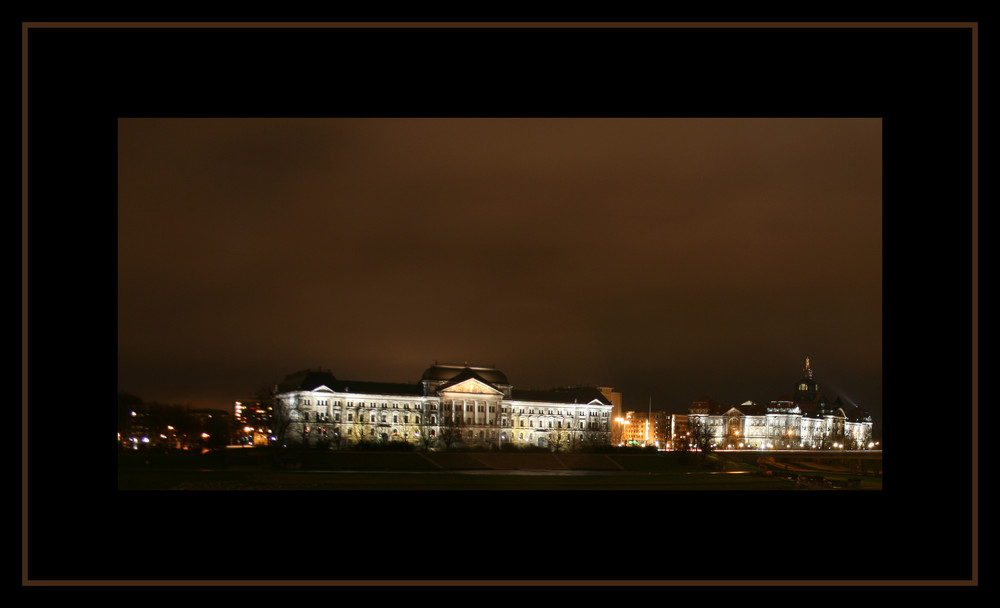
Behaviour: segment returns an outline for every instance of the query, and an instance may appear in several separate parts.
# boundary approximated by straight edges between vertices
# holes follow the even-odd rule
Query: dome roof
[[[448,381],[454,378],[467,369],[472,371],[485,380],[493,384],[499,384],[504,385],[508,384],[505,374],[494,368],[490,367],[477,367],[465,365],[446,365],[436,363],[424,371],[421,380],[426,381]]]

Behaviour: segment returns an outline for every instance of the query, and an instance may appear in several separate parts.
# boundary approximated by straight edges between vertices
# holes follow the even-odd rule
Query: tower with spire
[[[810,403],[815,400],[819,392],[818,385],[814,380],[809,357],[806,357],[805,364],[802,374],[793,396],[793,401],[797,403]]]

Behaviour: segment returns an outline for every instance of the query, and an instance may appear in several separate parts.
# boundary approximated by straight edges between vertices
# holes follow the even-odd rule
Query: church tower
[[[794,392],[793,401],[797,403],[810,403],[814,401],[818,394],[818,385],[814,380],[809,358],[807,357],[805,363],[805,367],[802,372],[802,376]]]

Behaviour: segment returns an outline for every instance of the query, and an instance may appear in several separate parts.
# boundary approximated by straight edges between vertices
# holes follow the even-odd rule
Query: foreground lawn
[[[621,454],[413,453],[334,451],[276,451],[242,450],[205,454],[119,454],[118,487],[122,490],[313,490],[325,491],[388,490],[796,490],[795,475],[788,479],[781,473],[766,477],[758,475],[756,466],[714,454],[701,457],[690,454]],[[882,478],[861,478],[860,489],[881,489]],[[799,489],[829,489],[822,484],[798,484]],[[821,477],[849,479],[849,475],[824,472]]]
[[[430,472],[409,473],[372,471],[355,473],[299,471],[277,472],[125,470],[119,472],[119,490],[298,490],[320,491],[339,490],[546,490],[791,490],[795,485],[785,480],[765,478],[750,474],[693,473],[689,474],[595,474],[587,475],[547,474],[517,474]]]

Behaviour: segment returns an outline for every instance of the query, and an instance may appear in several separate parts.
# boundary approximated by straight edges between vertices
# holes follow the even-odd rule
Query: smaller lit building
[[[620,443],[627,445],[641,446],[652,445],[654,438],[651,429],[650,417],[646,413],[642,413],[633,411],[627,411],[619,422],[622,426]]]
[[[271,427],[271,410],[259,401],[235,401],[234,406],[234,417],[237,429],[236,437],[237,443],[244,445],[265,446],[269,444],[273,435]]]
[[[618,438],[617,445],[652,446],[661,449],[670,449],[666,446],[671,440],[671,415],[662,411],[642,412],[628,411],[614,422],[620,428],[617,432]]]
[[[720,404],[708,398],[702,398],[692,402],[689,411],[689,428],[694,444],[707,441],[716,449],[867,449],[872,439],[872,417],[859,406],[846,406],[839,397],[829,398],[820,391],[807,358],[803,374],[792,393],[775,399],[764,405],[749,401],[733,406]]]
[[[687,414],[672,414],[668,416],[666,436],[668,438],[665,447],[668,450],[687,450],[690,444],[690,429]]]

